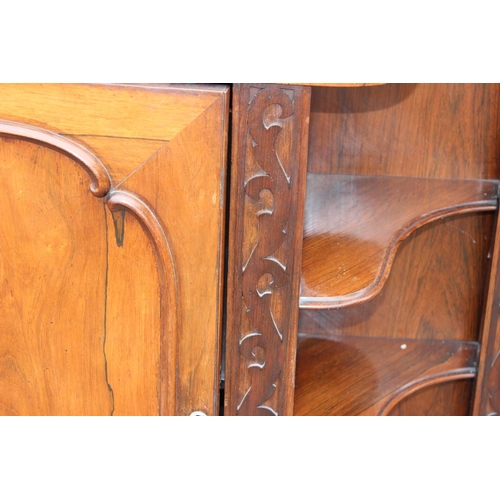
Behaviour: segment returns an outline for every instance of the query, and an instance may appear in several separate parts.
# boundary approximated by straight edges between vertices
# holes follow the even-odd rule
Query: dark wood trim
[[[226,415],[292,415],[301,255],[307,162],[308,129],[311,88],[261,84],[243,84],[234,86],[232,172],[230,228],[228,279],[227,365],[226,376]]]

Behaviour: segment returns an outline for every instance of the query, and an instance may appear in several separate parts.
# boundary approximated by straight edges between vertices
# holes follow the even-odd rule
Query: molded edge
[[[0,135],[35,141],[49,147],[52,147],[69,156],[80,164],[86,169],[90,176],[92,181],[90,186],[90,190],[95,197],[105,197],[111,188],[111,180],[108,172],[106,168],[97,156],[79,144],[66,137],[45,129],[21,123],[3,120],[0,120]]]

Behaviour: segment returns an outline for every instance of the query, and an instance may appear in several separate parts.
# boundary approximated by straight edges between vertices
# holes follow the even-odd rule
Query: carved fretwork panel
[[[231,213],[227,341],[228,362],[226,375],[227,405],[228,413],[238,415],[282,415],[292,413],[293,387],[298,307],[298,284],[302,234],[310,92],[308,88],[267,85],[236,85],[233,112],[233,140],[237,144],[233,151],[231,199],[235,202]]]

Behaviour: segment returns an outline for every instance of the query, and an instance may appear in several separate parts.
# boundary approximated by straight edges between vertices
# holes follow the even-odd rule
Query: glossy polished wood
[[[4,119],[31,123],[67,135],[110,137],[133,139],[169,141],[199,116],[217,100],[217,87],[194,87],[118,85],[68,84],[1,84],[0,107]],[[101,113],[104,108],[107,112]]]
[[[336,88],[314,87],[312,93],[308,171],[318,173],[334,173],[348,175],[385,175],[464,179],[499,179],[500,142],[498,138],[498,129],[500,106],[500,84],[417,84],[387,84],[382,86],[353,88]]]
[[[226,339],[227,364],[225,385],[226,391],[225,415],[286,415],[292,413],[299,284],[305,186],[310,89],[305,87],[251,84],[236,85],[233,103],[233,121],[231,207],[229,235],[228,304]]]
[[[106,305],[106,227],[103,201],[90,194],[88,174],[71,158],[50,148],[26,140],[0,137],[0,170],[2,174],[0,197],[2,220],[0,224],[1,257],[0,266],[0,415],[94,415],[111,414],[114,409],[114,395],[108,383],[105,327]]]
[[[388,416],[467,416],[471,414],[474,379],[464,379],[447,382],[423,388],[408,396],[391,409]]]
[[[369,301],[350,307],[326,310],[301,310],[299,317],[299,331],[316,335],[341,335],[373,337],[478,341],[483,303],[485,293],[484,286],[491,260],[489,253],[493,241],[485,237],[484,226],[492,225],[494,214],[490,213],[465,214],[434,222],[418,229],[402,242],[395,257],[388,280],[380,292]],[[475,266],[460,264],[475,261]]]
[[[494,211],[497,206],[498,183],[494,182],[391,177],[349,176],[323,174],[308,174],[307,183],[300,305],[302,309],[338,308],[367,301],[379,293],[387,280],[396,251],[402,240],[412,232],[426,223],[452,215],[474,211]]]
[[[433,181],[439,179],[477,179],[478,185],[485,179],[497,180],[499,176],[498,158],[500,145],[498,138],[499,85],[467,84],[389,84],[378,87],[349,89],[318,87],[312,89],[308,172],[352,176],[416,177]],[[301,310],[299,331],[323,338],[326,346],[327,339],[336,335],[374,338],[372,340],[408,339],[479,341],[480,318],[486,291],[484,287],[491,261],[496,259],[492,251],[492,231],[496,208],[490,213],[470,213],[437,219],[419,228],[400,243],[384,287],[368,301],[336,310]],[[459,415],[470,414],[472,379],[442,383],[416,391],[395,405],[388,413],[401,415],[436,414]],[[340,378],[354,360],[349,349],[325,349],[324,357],[303,356],[302,344],[298,351],[297,381],[309,374],[311,387],[315,376],[319,385],[327,387],[316,368],[320,359],[324,370]],[[355,224],[363,220],[363,216],[356,218],[353,213],[363,204],[370,206],[367,216],[377,218],[387,201],[382,199],[371,205],[369,191],[353,210],[352,218]],[[394,210],[402,211],[408,200],[419,217],[420,199],[402,193],[393,199]],[[385,356],[373,357],[371,369],[374,379],[387,372]],[[327,253],[318,252],[316,270],[334,266]],[[383,231],[395,215],[390,213],[365,233]],[[326,393],[317,392],[313,404],[328,409]],[[351,396],[345,385],[343,395],[338,392],[338,401]],[[307,409],[308,396],[302,391],[302,406]],[[359,358],[361,376],[365,365]],[[321,221],[329,219],[318,214],[317,218]],[[337,214],[332,209],[331,220]]]
[[[426,387],[451,381],[471,378],[475,377],[478,352],[478,344],[452,341],[417,341],[405,339],[357,338],[342,336],[319,339],[305,336],[300,339],[297,357],[297,370],[295,400],[295,415],[386,415],[407,397]]]
[[[0,207],[3,217],[0,226],[2,246],[0,271],[2,278],[0,312],[0,413],[23,415],[132,415],[189,414],[194,411],[218,415],[221,327],[225,173],[228,109],[228,88],[224,86],[204,87],[57,85],[0,86],[0,169],[2,176]]]
[[[173,242],[171,248],[176,266],[176,277],[179,292],[177,356],[177,415],[188,415],[195,411],[201,411],[209,415],[217,415],[219,411],[219,387],[222,328],[222,306],[225,223],[226,157],[228,107],[228,89],[225,89],[209,108],[130,176],[119,185],[119,189],[135,193],[139,198],[147,200],[161,222],[169,241]],[[133,238],[137,237],[134,231],[125,227],[125,242],[129,234]],[[139,252],[134,259],[141,259]],[[130,219],[126,215],[125,225]]]
[[[481,339],[482,347],[474,398],[473,415],[500,415],[500,270],[499,266],[500,256],[500,219],[497,214],[494,243],[494,247],[489,278],[487,288],[487,297],[482,326]]]
[[[24,139],[31,140],[41,143],[45,146],[52,147],[70,156],[76,161],[80,162],[90,175],[92,179],[92,183],[90,187],[91,192],[96,196],[100,197],[105,196],[109,192],[111,185],[111,181],[108,173],[101,160],[85,148],[65,137],[40,128],[14,122],[4,120],[0,120],[0,136],[15,137],[20,137]]]

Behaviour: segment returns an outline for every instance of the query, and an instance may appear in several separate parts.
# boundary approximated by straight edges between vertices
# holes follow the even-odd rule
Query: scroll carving
[[[33,126],[25,124],[2,120],[0,120],[0,135],[6,136],[17,137],[38,142],[46,146],[54,148],[63,153],[68,155],[84,167],[90,175],[92,181],[90,187],[90,191],[97,197],[104,197],[109,191],[111,187],[111,180],[108,172],[100,160],[95,155],[79,144],[59,134]]]
[[[240,354],[248,371],[250,382],[237,406],[237,412],[244,414],[259,414],[278,415],[277,409],[268,402],[276,389],[284,360],[284,338],[288,327],[285,320],[279,327],[273,314],[272,301],[276,291],[290,284],[290,253],[285,253],[285,259],[275,256],[293,234],[289,229],[292,178],[277,154],[277,142],[282,130],[282,121],[292,116],[294,112],[293,100],[281,89],[272,87],[261,89],[251,100],[248,110],[248,129],[252,151],[246,154],[252,154],[261,170],[259,174],[245,178],[244,187],[245,195],[255,202],[262,202],[262,208],[257,212],[258,224],[257,241],[247,262],[242,265],[242,287],[243,303],[250,328],[239,341]],[[270,119],[271,107],[275,112]]]

